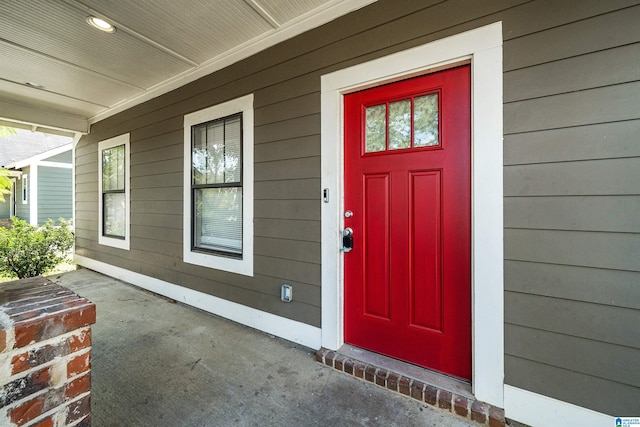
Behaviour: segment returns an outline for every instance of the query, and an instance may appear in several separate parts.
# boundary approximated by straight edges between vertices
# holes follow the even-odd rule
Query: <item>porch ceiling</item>
[[[169,91],[286,39],[357,9],[376,0],[55,0],[3,0],[0,20],[0,122],[18,123],[74,132],[87,132],[91,123]],[[109,34],[93,29],[87,22],[89,15],[104,19],[116,26],[116,32]]]

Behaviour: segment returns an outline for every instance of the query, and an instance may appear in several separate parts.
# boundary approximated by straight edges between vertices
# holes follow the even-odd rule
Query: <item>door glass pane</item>
[[[103,235],[124,238],[125,236],[125,193],[104,193],[103,204],[104,220],[103,231]]]
[[[224,187],[218,188],[195,189],[195,208],[194,246],[198,248],[207,249],[237,254],[242,254],[242,187]]]
[[[366,136],[365,153],[383,151],[386,149],[386,107],[383,103],[382,105],[371,106],[366,108]]]
[[[411,144],[411,100],[404,100],[402,101],[394,102],[389,104],[389,150],[397,149],[410,148]]]
[[[424,96],[415,98],[414,103],[414,147],[420,147],[438,145],[438,94],[431,94]]]

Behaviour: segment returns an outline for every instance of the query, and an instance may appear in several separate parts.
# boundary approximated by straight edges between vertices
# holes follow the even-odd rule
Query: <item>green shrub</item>
[[[19,218],[13,217],[10,229],[0,227],[0,273],[21,279],[41,275],[51,270],[63,261],[73,244],[73,233],[70,226],[70,222],[60,219],[57,227],[54,221],[50,219],[42,227],[36,227]]]

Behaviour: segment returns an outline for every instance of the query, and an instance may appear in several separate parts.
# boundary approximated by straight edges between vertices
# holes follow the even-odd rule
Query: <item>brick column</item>
[[[91,426],[90,410],[91,326],[96,320],[95,304],[42,277],[0,283],[0,425],[33,427]]]

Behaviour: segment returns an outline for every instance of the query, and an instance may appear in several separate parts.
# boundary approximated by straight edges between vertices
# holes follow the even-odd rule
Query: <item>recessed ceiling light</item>
[[[92,26],[95,28],[104,32],[110,33],[114,33],[116,30],[116,28],[108,22],[100,18],[94,17],[95,16],[91,16],[87,18],[87,22]]]

